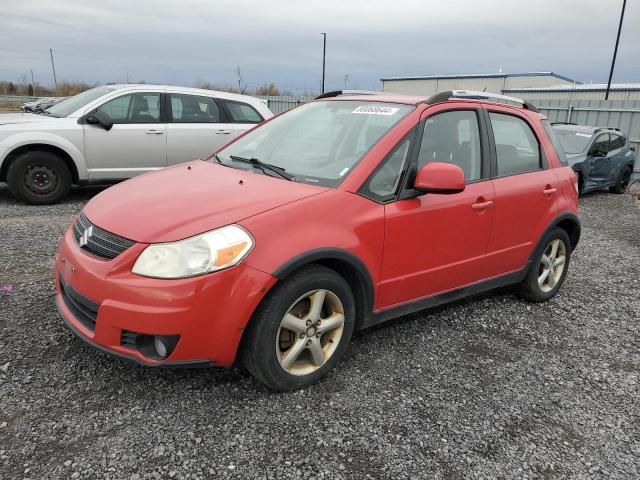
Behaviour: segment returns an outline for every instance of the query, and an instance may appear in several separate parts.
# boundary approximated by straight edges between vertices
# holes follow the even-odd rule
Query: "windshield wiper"
[[[293,175],[286,173],[285,169],[280,167],[263,162],[256,158],[247,158],[239,156],[233,155],[228,156],[231,160],[243,163],[247,163],[259,168],[266,173],[266,170],[270,171],[282,178],[291,181],[295,178]]]

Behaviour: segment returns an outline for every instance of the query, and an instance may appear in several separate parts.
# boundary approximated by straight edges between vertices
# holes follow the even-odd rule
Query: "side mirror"
[[[100,125],[103,128],[108,131],[113,127],[113,122],[109,115],[104,112],[97,111],[90,114],[85,117],[86,122],[90,124]]]
[[[464,191],[465,187],[465,183],[464,172],[459,166],[447,163],[439,162],[430,162],[425,165],[419,170],[414,183],[414,189],[422,193],[452,194]]]

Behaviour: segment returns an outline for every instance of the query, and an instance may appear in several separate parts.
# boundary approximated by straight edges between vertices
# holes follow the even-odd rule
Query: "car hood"
[[[288,181],[254,172],[236,169],[199,160],[139,176],[109,188],[92,199],[84,209],[84,213],[93,224],[107,231],[138,242],[153,243],[175,241],[242,220],[260,213],[306,197],[325,192],[327,188]]]
[[[0,114],[0,125],[31,123],[50,121],[53,117],[45,115],[40,115],[32,113],[28,113],[20,113]]]
[[[579,154],[565,154],[566,158],[570,165],[574,165],[576,163],[582,162],[586,157],[586,155],[582,153],[577,153]]]

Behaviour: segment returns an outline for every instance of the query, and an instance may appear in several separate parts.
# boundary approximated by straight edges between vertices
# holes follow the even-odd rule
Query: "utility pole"
[[[35,84],[34,79],[33,69],[31,67],[30,71],[31,75],[31,83],[34,97],[35,96],[37,96],[36,92],[36,88]]]
[[[325,75],[326,53],[326,38],[327,34],[321,31],[321,35],[323,35],[323,53],[322,74],[321,93],[322,95],[325,91]]]
[[[605,96],[605,100],[608,100],[615,64],[619,43],[623,21],[626,5],[626,0],[623,0],[623,2],[617,34],[610,72],[607,87]]]
[[[52,68],[53,72],[54,81],[54,85],[56,94],[58,93],[57,82],[55,67],[53,55],[52,50],[50,47],[50,52]]]
[[[344,79],[344,85],[345,91],[348,87],[349,81],[349,75],[347,74],[345,74]]]

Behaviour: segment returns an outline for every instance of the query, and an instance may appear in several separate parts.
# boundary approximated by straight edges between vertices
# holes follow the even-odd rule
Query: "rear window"
[[[260,123],[265,119],[251,106],[247,104],[239,102],[223,100],[233,123]]]
[[[556,152],[559,160],[562,165],[568,165],[568,161],[565,154],[565,150],[564,146],[556,133],[559,133],[559,131],[552,128],[547,120],[542,120],[541,122],[543,127],[545,131],[549,137]]]

